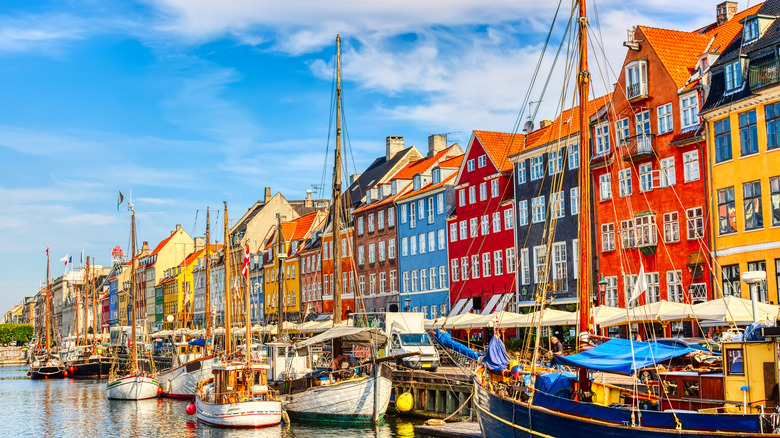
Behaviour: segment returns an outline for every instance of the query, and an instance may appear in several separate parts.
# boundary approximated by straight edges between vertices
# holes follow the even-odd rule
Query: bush
[[[19,344],[27,343],[31,340],[34,334],[34,327],[29,324],[0,324],[0,344],[7,344],[14,340]]]

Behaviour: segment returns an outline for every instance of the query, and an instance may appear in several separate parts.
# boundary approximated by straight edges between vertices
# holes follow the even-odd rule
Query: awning
[[[473,308],[473,299],[469,298],[468,298],[466,302],[466,304],[463,308],[458,314],[460,315],[461,314],[470,313]]]
[[[451,316],[456,316],[460,314],[460,311],[463,307],[467,299],[466,298],[462,298],[453,306],[448,316],[453,317]]]
[[[568,356],[555,356],[556,362],[575,367],[582,367],[595,370],[631,375],[634,371],[665,362],[672,358],[684,355],[696,350],[678,345],[673,346],[651,342],[630,341],[618,338],[614,338],[603,344],[576,354]]]
[[[489,300],[487,304],[484,307],[481,313],[481,315],[487,315],[491,313],[496,304],[503,295],[501,294],[494,294]]]
[[[387,337],[383,331],[377,328],[350,327],[348,326],[338,326],[324,332],[311,338],[302,341],[296,344],[296,348],[305,348],[318,343],[323,343],[335,339],[339,339],[343,342],[348,343],[367,346],[374,346],[381,349],[387,342]]]
[[[498,312],[506,310],[506,306],[513,294],[514,293],[507,293],[502,296],[502,297],[496,306],[494,310],[494,312]]]

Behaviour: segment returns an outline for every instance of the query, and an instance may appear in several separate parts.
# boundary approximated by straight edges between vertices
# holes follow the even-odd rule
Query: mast
[[[84,314],[83,318],[84,326],[84,337],[85,345],[89,343],[88,340],[88,314],[89,310],[88,303],[88,290],[89,278],[90,262],[90,258],[91,257],[87,256],[84,274],[84,291],[83,289],[84,297]]]
[[[79,318],[79,295],[78,286],[76,280],[72,284],[75,290],[75,306],[76,310],[75,321],[76,325],[75,329],[76,337],[76,346],[80,345]]]
[[[49,251],[48,246],[46,250],[47,260],[47,274],[46,278],[47,282],[46,291],[46,331],[45,336],[46,348],[47,356],[50,355],[50,332],[51,328],[50,323],[50,317],[51,313],[50,304],[50,293],[51,293],[49,277],[50,276],[49,267]]]
[[[579,68],[578,81],[580,121],[580,141],[579,145],[580,157],[580,173],[579,177],[580,197],[580,226],[579,230],[580,248],[582,252],[580,260],[581,266],[581,273],[579,280],[579,299],[580,303],[579,326],[579,333],[589,332],[592,279],[592,261],[591,208],[591,177],[589,167],[590,162],[589,127],[589,120],[587,112],[590,75],[588,68],[587,39],[587,29],[588,21],[586,11],[586,0],[579,0]],[[590,384],[587,369],[582,366],[579,370],[579,387],[581,400],[590,402]]]
[[[211,308],[210,285],[210,214],[209,209],[207,206],[206,229],[205,237],[206,241],[205,270],[205,311],[206,325],[205,338],[207,342],[211,337]]]
[[[93,321],[93,354],[97,353],[96,352],[97,334],[97,308],[96,304],[97,292],[95,284],[94,259],[93,264],[90,269],[90,286],[92,299]]]
[[[245,349],[246,364],[248,367],[251,363],[251,332],[250,309],[250,295],[249,272],[249,266],[246,266],[246,273],[244,278],[245,282],[245,314],[246,336],[246,351]],[[246,243],[247,247],[246,251],[249,252],[249,245],[248,238]],[[247,387],[248,390],[248,384]]]
[[[277,221],[277,234],[276,251],[278,263],[277,270],[277,311],[278,315],[277,320],[277,342],[282,340],[283,329],[284,291],[284,274],[282,252],[284,249],[284,243],[282,235],[281,222],[281,216],[278,212],[276,215]]]
[[[132,358],[132,372],[134,373],[138,371],[138,365],[136,347],[136,318],[135,283],[136,279],[135,270],[135,266],[136,248],[135,244],[136,240],[135,231],[135,213],[132,205],[129,205],[131,212],[131,283],[130,292],[131,314],[131,333],[130,354]]]
[[[336,67],[336,79],[337,83],[336,92],[336,145],[334,155],[333,198],[333,240],[332,244],[333,256],[333,280],[332,284],[333,300],[333,318],[332,320],[334,325],[342,323],[342,310],[341,251],[340,238],[341,223],[341,204],[340,200],[341,190],[341,82],[341,52],[340,47],[341,43],[340,36],[337,35],[336,42],[337,46]]]
[[[228,215],[227,204],[224,200],[224,262],[225,294],[224,298],[225,304],[225,353],[227,358],[231,351],[231,339],[232,335],[231,316],[231,304],[232,294],[230,290],[230,246],[229,242]]]

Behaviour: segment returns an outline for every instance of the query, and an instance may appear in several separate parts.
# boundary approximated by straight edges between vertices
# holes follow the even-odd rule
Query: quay
[[[393,382],[393,394],[391,407],[398,415],[415,417],[444,419],[449,418],[453,421],[464,421],[474,418],[472,415],[474,406],[473,401],[470,397],[473,389],[469,378],[461,373],[454,367],[441,367],[435,373],[417,370],[394,369],[392,378]],[[395,409],[394,401],[405,392],[411,393],[414,400],[414,406],[412,410],[407,412],[401,412]]]
[[[442,425],[417,425],[414,427],[415,433],[422,434],[428,436],[447,438],[481,438],[482,434],[478,423],[474,421],[465,421],[463,422],[449,423]]]

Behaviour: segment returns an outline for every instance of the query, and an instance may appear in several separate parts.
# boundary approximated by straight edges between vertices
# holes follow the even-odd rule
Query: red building
[[[342,228],[340,232],[340,238],[337,244],[341,244],[342,300],[342,320],[346,320],[349,314],[355,312],[355,299],[356,283],[355,272],[356,264],[353,255],[353,235],[352,228]],[[323,277],[322,308],[322,313],[333,313],[333,274],[334,270],[333,251],[333,232],[331,223],[323,234],[322,243],[322,273]]]
[[[669,30],[638,26],[625,44],[628,49],[613,96],[612,106],[591,119],[593,155],[591,163],[596,216],[596,236],[599,274],[607,283],[606,292],[598,301],[611,306],[631,307],[661,300],[692,303],[708,300],[712,296],[708,242],[709,238],[706,180],[708,158],[703,126],[697,114],[703,100],[702,77],[717,57],[741,28],[739,21],[747,11],[732,17],[718,17],[718,22],[693,32]],[[642,266],[648,287],[646,292],[636,300],[628,302]],[[666,327],[666,334],[680,330],[680,325]],[[654,328],[659,335],[664,330],[659,326]]]
[[[514,201],[513,164],[507,157],[523,149],[524,135],[474,130],[454,184],[455,194],[455,208],[452,214],[447,218],[451,316],[468,312],[487,314],[504,309],[511,297],[515,295],[517,257],[515,251],[514,222]]]
[[[304,319],[312,318],[308,315],[316,315],[323,312],[322,288],[323,284],[322,261],[322,231],[317,231],[308,239],[304,243],[304,247],[297,253],[300,258],[301,286],[301,296],[302,310],[306,316]]]
[[[110,324],[109,323],[110,318],[109,315],[110,311],[109,298],[109,294],[106,290],[100,297],[100,301],[102,313],[101,322],[101,333],[108,333]]]

